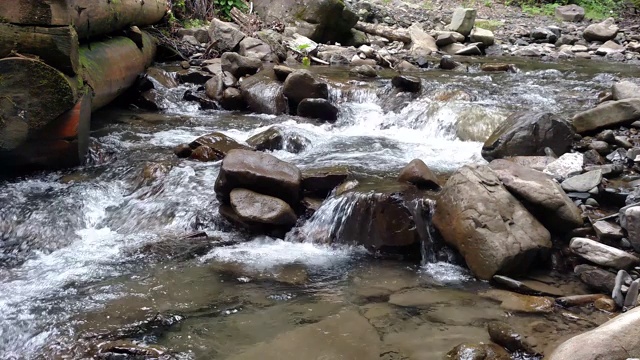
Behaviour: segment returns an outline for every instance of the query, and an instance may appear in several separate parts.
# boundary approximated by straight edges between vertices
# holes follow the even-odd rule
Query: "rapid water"
[[[171,148],[213,131],[220,131],[241,142],[275,124],[309,139],[309,145],[303,152],[274,151],[274,155],[303,169],[344,164],[360,175],[392,177],[411,160],[418,157],[438,173],[448,173],[465,164],[481,162],[481,141],[512,111],[526,108],[549,111],[568,116],[591,105],[599,92],[608,88],[619,75],[538,68],[514,74],[452,73],[434,72],[422,73],[424,91],[413,98],[394,94],[388,79],[370,82],[344,81],[344,74],[321,70],[332,82],[331,96],[342,111],[336,124],[319,124],[290,116],[271,116],[199,110],[195,104],[180,101],[180,88],[166,94],[167,110],[163,114],[138,112],[113,107],[95,114],[93,121],[91,159],[85,167],[0,181],[0,359],[83,357],[79,339],[103,329],[142,320],[147,315],[162,311],[191,314],[181,331],[148,340],[176,350],[187,359],[210,353],[226,359],[232,352],[270,339],[270,334],[252,332],[229,317],[240,310],[243,319],[266,332],[281,333],[295,328],[283,314],[292,312],[292,307],[314,309],[319,319],[343,308],[352,288],[362,281],[379,281],[362,274],[385,270],[412,284],[459,284],[472,280],[463,269],[451,263],[428,261],[423,268],[407,270],[407,264],[372,265],[362,249],[322,245],[322,238],[339,231],[339,218],[349,212],[349,198],[330,198],[300,231],[323,229],[324,233],[307,235],[317,241],[298,243],[266,238],[247,239],[219,218],[213,186],[220,164],[176,159]],[[139,249],[203,230],[218,241],[250,240],[226,247],[216,247],[187,266],[167,259],[153,260]],[[266,272],[276,277],[291,266],[300,266],[308,281],[303,291],[289,286],[263,287],[253,282]],[[252,276],[218,278],[229,269],[211,271],[210,264],[240,264]],[[203,334],[205,328],[226,329],[235,335],[234,339]],[[216,307],[212,303],[228,304],[227,310],[204,316],[201,309]],[[300,322],[313,321],[302,315]],[[433,258],[425,247],[425,258]]]

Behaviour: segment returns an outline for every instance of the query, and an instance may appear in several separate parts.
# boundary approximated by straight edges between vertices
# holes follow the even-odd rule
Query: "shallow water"
[[[603,320],[606,316],[589,312],[577,314],[584,320],[571,319],[560,312],[544,316],[517,316],[474,294],[488,284],[476,282],[463,268],[447,263],[428,263],[424,266],[372,259],[361,249],[263,238],[248,239],[219,218],[213,187],[220,163],[201,163],[174,158],[172,147],[213,131],[221,131],[241,141],[277,123],[310,139],[310,147],[298,154],[277,150],[273,155],[306,168],[344,164],[361,176],[392,177],[409,161],[418,157],[440,174],[448,173],[465,164],[483,162],[480,154],[481,142],[460,139],[484,139],[510,112],[524,108],[555,112],[567,117],[579,110],[592,106],[599,92],[608,88],[617,78],[630,76],[629,68],[607,68],[604,74],[587,67],[572,71],[561,65],[556,70],[546,65],[541,69],[528,67],[518,74],[448,73],[433,71],[422,73],[424,91],[416,97],[398,96],[392,90],[388,79],[366,82],[347,80],[343,71],[318,70],[332,82],[331,96],[342,112],[336,125],[321,125],[294,117],[254,115],[198,110],[198,106],[180,101],[180,88],[167,95],[169,110],[163,114],[136,112],[113,107],[95,114],[92,126],[92,156],[88,165],[75,169],[0,181],[0,359],[81,358],[96,344],[95,333],[113,331],[158,314],[178,316],[177,324],[162,330],[127,337],[163,346],[180,358],[231,358],[269,349],[290,338],[313,348],[334,340],[347,351],[365,351],[334,339],[299,339],[296,330],[303,335],[311,323],[331,330],[336,314],[367,320],[352,331],[355,344],[376,333],[374,348],[386,359],[415,358],[435,359],[461,341],[486,340],[485,322],[492,319],[506,319],[537,337],[540,349]],[[166,257],[153,257],[139,249],[178,238],[200,229],[219,241],[250,240],[236,245],[214,248],[205,255],[179,262]],[[404,306],[388,302],[393,295],[408,289],[429,289],[422,306]],[[152,163],[158,169],[153,177],[141,177],[144,167]],[[535,320],[545,323],[547,331],[537,332],[528,328]],[[326,211],[329,225],[339,214]]]

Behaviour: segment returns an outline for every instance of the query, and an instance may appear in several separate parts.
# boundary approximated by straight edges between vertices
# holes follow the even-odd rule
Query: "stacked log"
[[[137,29],[128,32],[131,38],[114,34],[134,25],[149,25],[160,21],[167,10],[167,0],[18,0],[14,1],[0,1],[0,167],[45,168],[57,168],[78,165],[83,161],[87,146],[91,112],[105,106],[129,88],[153,61],[156,48],[155,40],[148,34]],[[111,34],[108,38],[99,36]]]

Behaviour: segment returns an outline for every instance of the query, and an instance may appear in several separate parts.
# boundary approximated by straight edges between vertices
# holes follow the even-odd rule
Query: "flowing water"
[[[423,265],[374,259],[361,248],[243,236],[219,217],[213,187],[220,164],[176,159],[171,148],[213,131],[221,131],[241,142],[277,123],[310,141],[303,152],[276,151],[272,154],[303,169],[344,164],[360,176],[391,178],[409,161],[418,157],[438,173],[447,174],[464,164],[481,162],[481,142],[511,111],[525,109],[550,111],[566,116],[593,105],[595,98],[618,78],[631,76],[633,69],[554,66],[524,67],[520,73],[449,73],[434,71],[421,73],[424,90],[417,96],[396,95],[387,79],[365,82],[346,79],[346,71],[318,70],[332,82],[331,96],[341,110],[338,123],[323,125],[297,118],[198,110],[197,105],[180,101],[182,88],[166,93],[167,111],[161,114],[134,111],[113,107],[95,114],[92,125],[91,159],[85,167],[0,181],[0,359],[83,358],[105,338],[122,338],[168,348],[175,358],[252,358],[252,354],[273,354],[274,348],[293,343],[309,350],[326,343],[359,359],[369,358],[366,351],[377,351],[383,359],[436,359],[459,342],[487,340],[484,323],[495,318],[526,326],[537,320],[547,325],[538,335],[540,348],[602,321],[596,314],[544,316],[514,316],[474,293],[489,285],[474,281],[463,268],[448,261],[438,263],[428,243],[423,249]],[[349,197],[330,198],[300,231],[317,240],[338,233],[351,204]],[[195,231],[206,231],[210,241],[232,245],[208,247],[193,257],[176,258],[154,250],[192,244],[184,236]],[[330,329],[340,317],[366,319],[362,324],[353,320],[352,340],[306,336],[313,324]],[[161,326],[142,326],[159,313],[164,321]],[[420,224],[427,233],[429,224]]]

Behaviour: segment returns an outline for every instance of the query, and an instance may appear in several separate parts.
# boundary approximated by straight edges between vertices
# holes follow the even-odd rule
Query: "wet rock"
[[[440,69],[447,70],[453,70],[462,65],[454,60],[452,56],[451,56],[446,55],[441,58],[440,63]]]
[[[616,304],[613,299],[612,299],[608,297],[603,297],[594,301],[594,307],[600,310],[610,312],[614,312],[616,309]]]
[[[258,59],[246,57],[235,53],[227,52],[222,55],[221,60],[221,67],[223,71],[227,71],[237,78],[240,78],[249,75],[253,75],[257,73],[262,67],[262,62]]]
[[[623,100],[606,102],[593,109],[588,110],[578,114],[572,120],[577,132],[583,133],[603,128],[631,122],[640,119],[640,98],[633,98]]]
[[[615,281],[615,285],[612,291],[612,295],[611,296],[617,306],[621,308],[624,306],[625,300],[625,295],[622,290],[623,290],[623,286],[628,287],[633,280],[627,271],[623,270],[619,270],[616,276]]]
[[[624,210],[624,220],[621,219],[621,223],[627,231],[628,236],[628,240],[636,252],[640,252],[640,206],[633,206]]]
[[[518,198],[522,200],[524,205],[531,211],[533,215],[549,229],[558,232],[566,232],[578,227],[582,226],[583,222],[580,210],[553,179],[548,175],[538,171],[521,166],[508,160],[499,159],[491,162],[489,166],[496,174],[505,187]]]
[[[608,222],[608,221],[601,220],[597,221],[593,224],[594,231],[595,229],[596,234],[600,240],[614,240],[612,241],[620,240],[625,236],[622,229],[619,225]]]
[[[608,297],[606,295],[600,294],[588,294],[584,295],[574,295],[557,298],[556,302],[562,306],[566,307],[583,306],[592,304],[599,299]]]
[[[185,158],[190,156],[193,151],[193,149],[187,144],[180,144],[174,148],[174,154],[180,158]]]
[[[350,173],[348,168],[341,166],[336,166],[332,167],[313,169],[303,171],[302,176],[302,183],[303,191],[307,194],[320,197],[325,198],[339,185],[347,179]]]
[[[192,151],[189,157],[191,159],[203,162],[217,161],[221,159],[221,158],[213,149],[208,146],[201,146]]]
[[[242,110],[247,107],[246,103],[241,91],[237,88],[229,87],[224,90],[222,94],[222,98],[220,100],[220,104],[224,109],[229,110]]]
[[[244,33],[237,29],[237,26],[233,23],[224,22],[218,19],[214,18],[211,22],[209,30],[209,36],[211,40],[215,45],[218,51],[222,53],[235,50],[239,44],[246,36]]]
[[[151,359],[160,358],[168,353],[168,350],[162,347],[154,345],[137,344],[133,342],[125,340],[120,340],[116,341],[111,341],[99,343],[96,355],[96,359],[112,360],[119,359]]]
[[[535,353],[532,346],[527,342],[523,336],[507,323],[499,321],[493,321],[488,324],[488,332],[492,341],[508,350],[508,351],[513,352],[521,351],[527,353]]]
[[[635,256],[623,251],[607,245],[585,238],[573,238],[570,243],[570,248],[572,252],[587,260],[599,265],[619,269],[626,269],[634,266],[640,263],[640,259]]]
[[[224,89],[224,85],[221,78],[216,75],[212,75],[214,76],[205,83],[205,93],[207,97],[213,100],[220,100],[222,96],[222,93]]]
[[[218,109],[218,104],[214,101],[210,99],[202,92],[197,91],[193,90],[187,90],[183,96],[183,100],[197,102],[201,109]]]
[[[556,287],[532,280],[524,280],[520,281],[505,276],[499,275],[494,275],[492,279],[493,281],[506,287],[517,292],[525,294],[536,294],[555,296],[561,296],[565,294],[562,291]]]
[[[447,27],[448,30],[454,31],[459,33],[465,36],[469,36],[473,28],[474,28],[477,11],[475,9],[467,8],[458,8],[454,10],[451,22]]]
[[[549,313],[553,311],[555,307],[555,302],[552,298],[524,295],[502,290],[489,290],[479,293],[480,296],[501,302],[501,308],[512,311],[528,313]]]
[[[557,159],[546,166],[543,172],[550,175],[554,178],[559,181],[563,181],[568,178],[574,175],[580,174],[583,170],[584,156],[579,153],[566,153]]]
[[[616,275],[606,270],[590,265],[583,264],[575,267],[574,272],[579,276],[580,280],[591,288],[591,289],[605,293],[612,293],[615,286]]]
[[[459,51],[465,48],[465,45],[459,43],[456,43],[444,46],[443,46],[441,50],[447,54],[450,55],[454,55]]]
[[[417,23],[413,23],[408,29],[411,40],[411,47],[409,51],[411,55],[416,58],[429,56],[434,52],[438,51],[438,47],[434,38],[423,30],[421,26]]]
[[[292,153],[298,153],[304,150],[310,143],[310,141],[302,135],[289,129],[279,126],[272,126],[264,131],[253,136],[247,139],[247,143],[258,151],[262,151],[285,150]]]
[[[273,69],[276,77],[279,81],[284,82],[289,75],[295,70],[289,67],[280,65],[276,65]]]
[[[397,180],[403,182],[408,182],[413,184],[420,188],[435,190],[439,190],[440,186],[436,176],[421,159],[415,159],[402,169]]]
[[[609,18],[603,22],[589,25],[583,32],[583,37],[588,41],[596,41],[605,42],[611,40],[615,38],[619,30],[618,26],[615,24],[615,20],[613,18]]]
[[[245,281],[265,281],[270,282],[274,281],[279,283],[297,286],[304,285],[309,282],[309,277],[307,269],[303,266],[299,264],[287,264],[265,269],[258,269],[236,262],[215,262],[210,266],[216,272]]]
[[[290,103],[292,103],[296,106],[303,100],[309,98],[317,98],[328,99],[329,93],[327,84],[318,80],[312,73],[306,70],[296,70],[288,76],[284,83],[283,92],[284,96],[286,96]]]
[[[306,218],[310,218],[321,206],[324,200],[323,199],[308,197],[304,197],[301,202],[302,212],[304,217]]]
[[[613,100],[622,100],[630,98],[636,98],[640,96],[640,87],[634,83],[629,81],[622,81],[613,85],[612,92]]]
[[[456,38],[453,34],[452,32],[446,32],[438,35],[436,39],[436,45],[439,47],[443,47],[457,42]]]
[[[544,149],[548,147],[558,155],[564,154],[570,150],[572,145],[575,134],[571,124],[551,113],[533,112],[519,112],[512,115],[499,126],[485,143],[482,149],[482,156],[489,161],[500,158],[511,156],[522,156],[545,155]]]
[[[377,71],[370,65],[360,65],[354,67],[350,70],[350,74],[358,76],[363,77],[373,78],[378,76]]]
[[[601,170],[595,170],[579,175],[573,176],[562,182],[562,189],[568,192],[587,192],[596,187],[601,183],[603,176]]]
[[[162,69],[155,67],[151,67],[147,69],[145,76],[148,79],[153,83],[169,89],[177,87],[179,84],[176,78],[174,73],[170,73]]]
[[[239,44],[239,48],[238,53],[243,56],[250,58],[254,58],[263,61],[272,61],[277,59],[269,45],[261,40],[255,38],[249,37],[245,37]]]
[[[583,20],[585,15],[585,9],[575,4],[571,4],[569,5],[556,7],[555,14],[556,19],[563,21],[574,22],[579,22]]]
[[[297,110],[297,115],[303,117],[311,118],[329,122],[334,122],[338,119],[338,115],[339,111],[337,107],[329,102],[328,100],[320,98],[306,98],[301,101],[298,105]]]
[[[213,76],[210,74],[202,71],[194,70],[184,70],[177,73],[176,76],[180,83],[184,83],[201,85],[206,83]]]
[[[602,155],[604,155],[608,154],[610,149],[608,143],[604,141],[592,141],[589,145],[589,149],[593,150]]]
[[[471,42],[477,42],[482,43],[483,46],[488,47],[494,44],[495,40],[495,37],[492,31],[484,29],[476,27],[471,31],[470,38]]]
[[[280,160],[269,154],[244,150],[231,150],[224,159],[214,189],[219,199],[224,203],[228,204],[231,191],[236,188],[243,188],[267,195],[276,197],[285,201],[292,207],[296,207],[300,199],[301,191],[301,172],[296,166]]]
[[[291,228],[297,222],[297,217],[291,207],[285,202],[275,197],[264,195],[245,189],[236,188],[230,192],[230,203],[233,209],[244,222],[249,223],[256,223],[280,226]]]
[[[471,44],[455,52],[455,55],[476,56],[478,56],[482,55],[482,52],[478,46],[479,45]]]
[[[412,76],[404,75],[396,75],[392,80],[392,85],[397,88],[401,91],[412,92],[420,92],[421,88],[421,82],[420,78]]]
[[[253,149],[245,145],[240,144],[233,139],[219,132],[215,132],[210,134],[204,135],[196,139],[189,144],[189,147],[194,150],[194,154],[201,147],[205,147],[208,149],[201,150],[197,155],[191,154],[192,158],[197,157],[197,160],[204,161],[215,161],[223,159],[230,151],[235,149],[252,150]]]
[[[443,188],[433,218],[434,225],[439,230],[446,242],[458,249],[475,275],[482,279],[489,279],[497,273],[507,275],[525,272],[538,258],[545,259],[551,246],[549,232],[504,187],[497,176],[488,166],[473,166],[464,166],[451,176]]]
[[[548,357],[549,360],[572,360],[576,359],[585,360],[610,359],[621,359],[636,358],[640,357],[640,334],[638,334],[640,327],[640,308],[627,312],[616,317],[601,325],[595,329],[576,336],[566,341],[556,348]]]
[[[318,359],[336,359],[342,357],[368,359],[379,358],[381,350],[381,341],[376,329],[362,316],[356,311],[344,311],[315,323],[302,326],[290,331],[279,334],[274,339],[249,347],[244,351],[236,355],[231,356],[229,360],[252,360],[256,359],[271,360],[278,360],[286,358],[305,360]]]
[[[496,64],[484,64],[480,67],[482,71],[491,72],[516,72],[517,68],[512,64],[494,63]]]
[[[543,171],[549,164],[556,160],[555,158],[548,156],[513,156],[515,157],[510,157],[505,160],[507,160],[528,168],[539,171]]]
[[[509,353],[499,346],[491,343],[464,343],[455,347],[447,353],[445,359],[458,360],[507,360],[511,359]]]
[[[265,71],[245,79],[241,83],[240,90],[249,110],[258,113],[277,115],[283,114],[288,112],[288,104],[283,92],[283,85],[275,79],[275,74]]]

